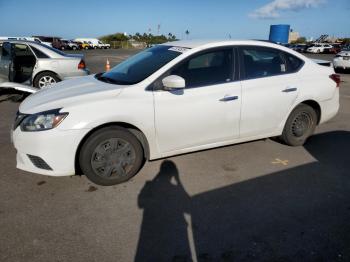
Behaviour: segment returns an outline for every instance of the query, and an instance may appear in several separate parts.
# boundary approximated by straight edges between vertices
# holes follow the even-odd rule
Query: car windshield
[[[143,80],[152,74],[178,56],[186,49],[182,48],[175,48],[171,46],[162,45],[158,45],[141,52],[133,56],[121,63],[114,67],[112,70],[102,74],[97,77],[99,80],[104,81],[115,84],[128,85],[135,84]]]

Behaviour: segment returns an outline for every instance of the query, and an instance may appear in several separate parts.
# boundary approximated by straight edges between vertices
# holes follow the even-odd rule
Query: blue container
[[[290,27],[290,25],[282,24],[278,24],[280,25],[271,25],[270,28],[269,40],[273,42],[283,43],[288,43]]]

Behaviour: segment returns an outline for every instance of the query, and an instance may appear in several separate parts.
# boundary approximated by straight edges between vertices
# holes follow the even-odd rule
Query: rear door
[[[0,49],[0,83],[6,82],[13,81],[13,75],[14,77],[13,70],[13,51],[11,43],[5,41]]]
[[[296,74],[302,66],[304,62],[296,57],[279,49],[255,46],[242,46],[240,49],[240,61],[242,72],[241,76],[242,80],[242,104],[240,130],[240,135],[244,138],[269,135],[276,132],[290,110],[298,95],[300,85],[300,81]]]

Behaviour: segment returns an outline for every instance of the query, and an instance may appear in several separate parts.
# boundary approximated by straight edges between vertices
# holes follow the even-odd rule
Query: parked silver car
[[[52,84],[68,78],[79,76],[84,76],[89,74],[84,60],[84,56],[79,54],[67,54],[55,49],[39,43],[30,41],[22,41],[14,40],[12,41],[0,41],[0,87],[5,87],[7,88],[15,83],[18,86],[29,85],[39,89],[44,88]]]

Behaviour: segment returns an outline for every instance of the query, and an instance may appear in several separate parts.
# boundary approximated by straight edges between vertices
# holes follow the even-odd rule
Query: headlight
[[[42,131],[52,129],[59,125],[65,118],[68,114],[69,113],[62,113],[58,112],[62,109],[54,109],[56,110],[52,110],[26,116],[20,125],[21,130],[24,131]]]

